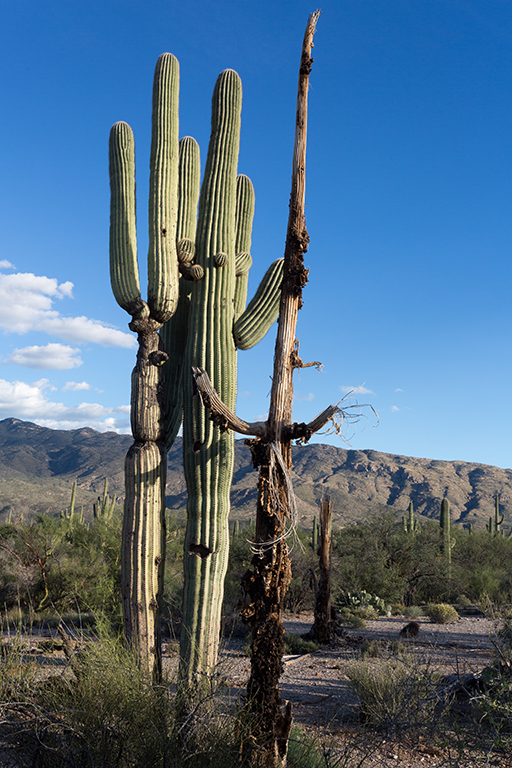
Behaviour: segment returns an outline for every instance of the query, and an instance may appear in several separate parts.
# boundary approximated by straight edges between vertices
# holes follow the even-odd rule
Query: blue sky
[[[311,271],[298,326],[302,359],[323,361],[324,371],[302,370],[295,389],[295,420],[307,421],[352,388],[363,386],[356,398],[375,407],[381,419],[377,428],[372,414],[351,433],[351,446],[420,457],[475,461],[507,467],[512,466],[511,261],[511,108],[512,8],[506,0],[325,0],[316,33],[309,110],[306,218],[312,242],[305,260]],[[109,192],[107,146],[110,127],[117,119],[130,122],[136,137],[139,257],[143,270],[147,245],[147,198],[152,73],[160,52],[174,52],[181,64],[180,135],[194,135],[206,157],[211,94],[217,74],[227,67],[237,69],[245,86],[239,170],[252,178],[256,192],[250,296],[269,263],[283,254],[289,196],[297,76],[302,37],[307,17],[316,7],[303,0],[208,1],[30,0],[0,3],[0,169],[0,419],[12,416],[52,427],[128,430],[129,379],[135,356],[135,340],[127,327],[128,317],[112,298],[108,273]],[[267,412],[275,326],[257,348],[239,354],[238,415],[252,421]],[[340,438],[321,436],[315,439],[344,445]]]

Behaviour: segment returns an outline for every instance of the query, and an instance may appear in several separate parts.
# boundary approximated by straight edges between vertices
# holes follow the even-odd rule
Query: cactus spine
[[[178,162],[178,108],[179,64],[171,54],[162,54],[156,65],[153,90],[152,135],[150,161],[148,284],[147,302],[141,298],[137,256],[135,206],[135,157],[133,132],[125,122],[116,123],[110,132],[109,157],[111,191],[110,268],[113,293],[119,305],[131,315],[130,329],[138,334],[139,346],[136,365],[132,374],[131,425],[134,441],[125,459],[125,498],[122,543],[122,587],[125,636],[137,649],[140,663],[158,677],[161,669],[160,616],[165,548],[165,510],[166,448],[163,438],[163,415],[160,366],[168,359],[157,331],[175,312],[178,299],[178,265],[176,249]]]
[[[262,338],[278,315],[283,259],[277,260],[267,271],[254,297],[245,310],[254,206],[254,192],[250,179],[237,175],[242,93],[240,77],[232,70],[227,70],[218,77],[212,100],[212,129],[204,177],[200,193],[198,223],[195,239],[195,262],[204,275],[191,286],[188,319],[188,333],[183,370],[189,372],[193,366],[206,370],[214,387],[227,407],[234,411],[237,385],[236,348],[249,349]],[[229,539],[228,520],[234,456],[234,433],[222,430],[211,421],[199,398],[193,398],[192,379],[187,374],[183,378],[184,436],[184,465],[188,494],[186,535],[185,540],[183,619],[180,673],[181,680],[194,684],[212,670],[217,658],[224,579],[227,566]]]

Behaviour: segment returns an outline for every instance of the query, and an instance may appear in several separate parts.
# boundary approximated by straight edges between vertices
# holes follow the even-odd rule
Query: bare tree
[[[293,440],[305,442],[331,420],[338,434],[343,420],[353,421],[358,419],[332,404],[309,423],[292,423],[293,375],[295,369],[321,365],[317,362],[304,363],[299,356],[299,343],[295,333],[298,311],[302,305],[302,290],[309,277],[303,261],[309,240],[304,217],[305,196],[305,164],[307,121],[307,100],[313,38],[320,10],[309,16],[303,42],[299,76],[290,204],[269,414],[267,422],[247,423],[239,418],[222,402],[203,369],[192,368],[197,391],[215,424],[225,430],[231,429],[252,438],[246,441],[251,449],[253,464],[259,471],[255,538],[252,568],[242,578],[243,598],[242,617],[251,626],[251,675],[248,683],[246,709],[254,718],[249,747],[253,766],[282,766],[286,764],[287,746],[292,720],[290,702],[283,704],[279,687],[284,647],[284,629],[282,621],[282,605],[292,577],[287,540],[296,523],[296,505],[291,480],[292,457],[291,450]]]

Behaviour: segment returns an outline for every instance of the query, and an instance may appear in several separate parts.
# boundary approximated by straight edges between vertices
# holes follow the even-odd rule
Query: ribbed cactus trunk
[[[150,176],[148,278],[148,302],[141,299],[137,255],[135,205],[135,154],[133,134],[127,123],[116,123],[111,130],[109,150],[111,193],[110,260],[112,288],[117,302],[133,317],[128,327],[137,334],[139,346],[136,364],[132,374],[131,425],[134,441],[125,459],[125,497],[122,539],[122,588],[125,637],[136,648],[141,666],[158,678],[161,671],[160,617],[165,553],[165,493],[167,449],[164,440],[161,367],[168,359],[157,331],[176,311],[178,296],[178,264],[176,250],[178,159],[178,108],[179,64],[171,54],[163,54],[158,61],[154,76]]]
[[[188,372],[194,365],[206,370],[226,403],[234,407],[236,396],[236,351],[232,333],[234,320],[236,183],[241,113],[241,84],[237,73],[229,69],[219,77],[214,91],[212,105],[212,132],[199,205],[199,223],[196,238],[196,261],[204,270],[204,277],[193,286],[189,318],[189,330],[185,367]],[[190,681],[212,670],[217,658],[224,579],[227,567],[229,544],[228,520],[234,455],[234,434],[229,432],[222,433],[210,420],[199,399],[192,397],[192,378],[187,376],[184,382],[184,466],[188,492],[184,566],[183,630],[181,644],[182,676]]]
[[[217,660],[225,573],[228,564],[230,495],[234,458],[234,435],[211,421],[199,398],[194,398],[193,369],[205,369],[229,408],[235,408],[237,382],[237,349],[249,349],[263,337],[277,317],[282,273],[282,259],[277,260],[267,271],[254,297],[246,308],[248,274],[252,261],[250,253],[255,191],[250,180],[237,172],[241,118],[242,91],[240,77],[232,70],[227,70],[218,77],[212,100],[212,128],[196,224],[197,192],[199,185],[199,153],[193,140],[183,139],[180,157],[180,206],[178,220],[178,257],[181,271],[180,306],[177,313],[163,329],[161,335],[172,362],[179,346],[178,359],[183,352],[181,372],[175,364],[165,372],[167,399],[170,404],[183,403],[184,466],[188,495],[184,563],[184,590],[180,661],[180,680],[193,688],[210,676]],[[170,442],[174,438],[179,421],[166,419],[166,439]]]
[[[249,349],[259,341],[277,318],[282,274],[282,258],[271,264],[247,309],[246,301],[255,192],[248,177],[237,175],[242,91],[239,76],[228,69],[217,80],[212,103],[212,131],[201,194],[199,148],[195,140],[187,136],[178,143],[178,63],[170,54],[164,54],[157,64],[154,89],[149,218],[148,302],[140,298],[135,231],[135,183],[133,134],[125,123],[116,124],[111,132],[110,157],[112,199],[111,214],[111,282],[117,302],[133,316],[129,327],[138,334],[139,351],[132,379],[132,427],[134,443],[126,459],[126,495],[123,537],[123,594],[126,635],[138,646],[141,657],[159,665],[158,621],[162,588],[165,526],[164,511],[166,450],[171,446],[184,418],[184,463],[188,494],[188,517],[185,550],[185,577],[180,672],[181,682],[195,684],[214,668],[217,656],[224,578],[227,566],[229,497],[234,462],[234,436],[210,421],[198,399],[193,400],[192,373],[196,367],[206,370],[227,403],[234,408],[236,396],[236,349]]]

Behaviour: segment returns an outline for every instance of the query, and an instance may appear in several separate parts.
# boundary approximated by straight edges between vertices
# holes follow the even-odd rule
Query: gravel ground
[[[360,703],[349,686],[348,671],[361,657],[362,649],[372,640],[372,650],[389,655],[393,643],[399,640],[400,631],[408,621],[404,616],[367,621],[364,629],[347,629],[335,644],[313,653],[297,656],[286,656],[280,684],[283,699],[292,702],[294,721],[322,744],[326,754],[325,768],[379,768],[396,764],[403,768],[439,768],[446,766],[457,768],[479,768],[484,765],[495,768],[512,768],[512,760],[505,756],[481,758],[471,754],[455,759],[446,748],[438,746],[439,738],[415,733],[414,741],[404,736],[398,741],[360,724]],[[497,628],[491,620],[476,617],[462,618],[450,625],[433,624],[427,617],[419,617],[420,630],[416,638],[402,641],[414,664],[435,666],[443,675],[477,673],[492,660],[492,643],[490,638]],[[217,675],[223,683],[222,689],[233,703],[244,695],[250,671],[250,661],[244,650],[246,640],[233,637],[221,649]],[[33,659],[44,674],[55,674],[57,668],[67,666],[63,654],[55,653],[49,657],[40,654],[39,646],[46,634],[42,633],[34,639]],[[312,628],[313,614],[284,615],[285,632],[304,635]],[[169,644],[163,665],[171,674],[178,668],[174,644]],[[367,662],[376,666],[382,663],[382,657],[371,658]],[[0,768],[7,765],[0,749]]]
[[[367,621],[364,629],[348,629],[344,637],[337,644],[306,655],[285,657],[280,686],[283,698],[292,702],[294,720],[320,741],[329,752],[331,762],[325,764],[342,768],[356,765],[366,768],[398,765],[402,768],[437,768],[450,765],[459,768],[471,768],[482,765],[506,767],[512,765],[512,761],[502,755],[496,760],[487,757],[480,763],[476,757],[466,756],[454,761],[447,751],[436,746],[433,739],[415,736],[414,744],[376,736],[359,724],[360,703],[350,688],[347,673],[351,665],[361,658],[361,650],[368,641],[373,641],[384,650],[399,639],[399,633],[408,621],[404,616]],[[490,663],[492,656],[491,634],[497,629],[493,621],[483,618],[461,618],[453,624],[445,625],[432,624],[427,617],[419,617],[420,630],[416,638],[402,641],[416,664],[433,666],[443,674],[461,675],[478,672]],[[243,696],[250,670],[250,660],[242,650],[244,640],[231,640],[222,651],[218,671],[234,698]],[[302,635],[308,632],[313,622],[313,614],[285,615],[284,622],[286,632]],[[378,658],[369,661],[377,665],[382,661]]]

